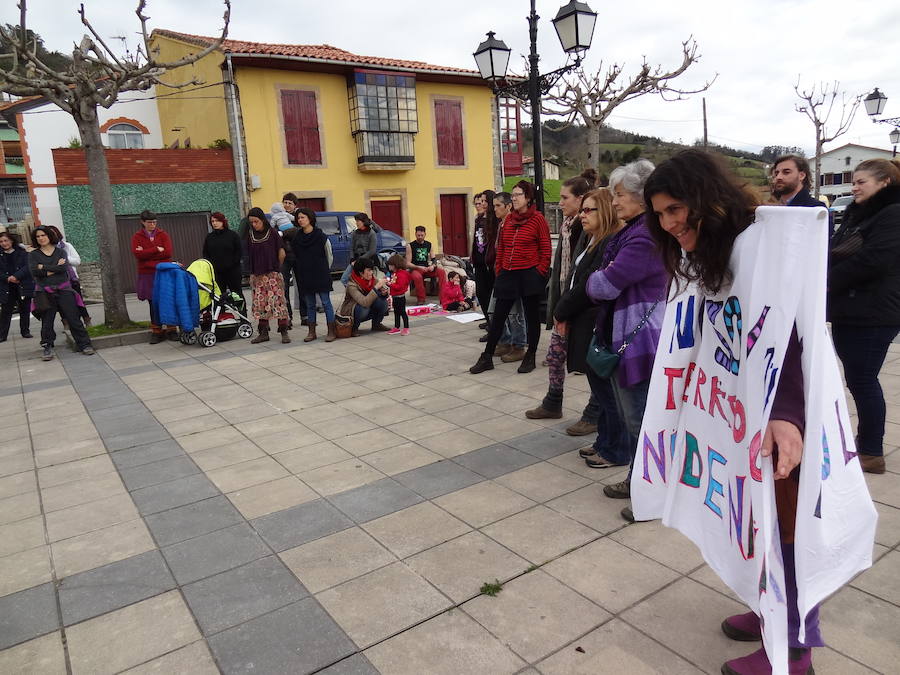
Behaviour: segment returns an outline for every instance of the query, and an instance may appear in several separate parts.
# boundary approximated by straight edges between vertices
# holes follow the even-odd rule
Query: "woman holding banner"
[[[871,158],[860,163],[854,171],[852,192],[855,200],[848,207],[841,226],[832,239],[828,275],[828,306],[835,349],[844,366],[846,383],[856,404],[858,416],[857,442],[859,457],[864,471],[880,474],[885,472],[883,441],[885,429],[886,405],[878,377],[889,347],[900,330],[900,162]]]
[[[736,185],[725,167],[711,155],[689,149],[662,163],[647,181],[643,194],[651,208],[647,224],[661,251],[664,265],[673,278],[672,295],[676,296],[690,284],[697,284],[708,308],[714,305],[723,292],[732,291],[731,256],[736,240],[754,221],[757,200],[754,194]],[[775,500],[783,561],[787,619],[789,673],[813,673],[810,648],[824,645],[819,630],[817,605],[805,617],[804,641],[799,641],[800,622],[796,573],[794,561],[794,537],[800,479],[799,466],[804,449],[805,401],[801,349],[795,324],[786,352],[761,450],[762,457],[773,455]],[[731,639],[741,641],[761,641],[763,628],[755,612],[728,617],[722,624],[722,631]],[[727,675],[754,675],[773,672],[766,650],[762,648],[748,656],[728,661],[721,670]],[[726,455],[715,461],[724,463],[732,459],[724,448],[716,448]],[[715,424],[714,419],[705,413],[706,425]],[[670,347],[661,344],[657,359]],[[635,511],[639,518],[638,500],[641,496],[635,495]],[[712,476],[712,458],[706,471]],[[678,488],[674,485],[668,485],[669,492]]]

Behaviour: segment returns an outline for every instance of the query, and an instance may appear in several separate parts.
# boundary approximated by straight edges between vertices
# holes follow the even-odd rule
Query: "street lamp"
[[[537,206],[543,212],[544,200],[540,108],[541,96],[548,93],[562,76],[580,65],[583,54],[590,46],[597,16],[586,3],[572,0],[559,9],[553,23],[564,52],[575,57],[572,63],[543,75],[538,71],[539,57],[537,50],[537,24],[539,17],[536,12],[536,0],[531,0],[528,19],[530,40],[529,69],[527,79],[523,82],[509,84],[506,80],[506,71],[511,51],[502,40],[498,40],[493,32],[487,32],[487,39],[480,44],[473,55],[482,77],[490,83],[496,96],[509,96],[528,101],[531,109],[533,144],[534,178]]]
[[[881,115],[885,107],[888,98],[876,87],[872,92],[865,97],[864,102],[867,114],[869,115],[873,122],[893,125],[895,128],[889,135],[889,139],[893,146],[893,156],[896,157],[897,145],[900,144],[900,117],[877,119],[874,118]]]

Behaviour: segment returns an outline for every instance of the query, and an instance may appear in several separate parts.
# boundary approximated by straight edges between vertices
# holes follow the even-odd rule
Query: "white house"
[[[23,153],[35,224],[63,226],[57,187],[57,178],[51,151],[55,148],[66,148],[79,139],[79,133],[71,116],[42,98],[32,97],[5,105],[0,112],[18,131]],[[98,112],[104,146],[110,148],[140,148],[151,149],[164,147],[161,127],[155,99],[155,88],[144,91],[124,92],[119,100],[108,109],[99,108]]]
[[[851,193],[852,175],[853,169],[863,160],[878,158],[892,159],[892,151],[873,147],[854,144],[846,144],[822,154],[819,180],[820,188],[820,193],[826,195],[831,199]],[[811,158],[810,165],[814,163]]]
[[[543,168],[543,178],[550,180],[559,180],[559,165],[554,159],[544,158],[542,162]],[[534,177],[534,161],[533,157],[525,156],[522,163],[525,176],[532,178]]]

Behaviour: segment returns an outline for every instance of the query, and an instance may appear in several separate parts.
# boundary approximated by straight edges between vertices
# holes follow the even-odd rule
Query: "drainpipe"
[[[248,168],[246,159],[242,120],[238,100],[238,94],[234,76],[234,72],[230,54],[226,54],[226,66],[227,74],[225,78],[225,84],[228,102],[226,110],[230,134],[232,139],[233,155],[238,183],[238,198],[240,215],[244,216],[250,209],[250,199],[247,187]]]

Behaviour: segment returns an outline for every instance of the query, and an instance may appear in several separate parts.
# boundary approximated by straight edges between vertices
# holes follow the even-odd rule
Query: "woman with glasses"
[[[486,348],[469,372],[476,374],[493,369],[493,355],[502,333],[504,323],[515,301],[521,299],[526,321],[528,344],[526,353],[518,369],[519,374],[534,371],[536,353],[540,336],[541,325],[539,305],[541,296],[545,288],[550,265],[551,245],[548,224],[535,205],[536,188],[532,183],[522,180],[517,183],[511,192],[513,210],[504,221],[498,235],[495,268],[497,275],[494,287],[495,313],[489,327]]]

